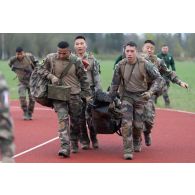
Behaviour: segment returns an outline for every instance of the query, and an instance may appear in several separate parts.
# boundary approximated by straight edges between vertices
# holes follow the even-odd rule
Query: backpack
[[[31,94],[37,103],[38,103],[44,106],[51,107],[53,108],[53,104],[51,99],[48,99],[47,94],[48,94],[48,90],[47,87],[49,83],[50,85],[50,80],[44,77],[40,74],[37,72],[42,68],[40,67],[36,67],[32,73],[30,79],[30,88]]]
[[[111,98],[109,97],[108,93],[99,91],[98,93],[97,91],[93,101],[93,102],[90,103],[87,108],[87,112],[89,116],[88,120],[87,121],[89,129],[94,129],[97,134],[112,134],[117,133],[118,135],[122,135],[120,130],[122,118],[122,114],[119,108],[116,107],[110,108],[109,107],[110,102],[112,102]]]

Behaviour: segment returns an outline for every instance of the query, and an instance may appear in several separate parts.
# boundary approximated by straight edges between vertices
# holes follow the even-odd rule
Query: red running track
[[[86,150],[79,149],[79,153],[75,154],[71,154],[71,158],[62,158],[57,155],[60,146],[57,133],[57,117],[53,110],[39,105],[36,105],[34,116],[34,120],[30,121],[26,121],[22,120],[22,112],[17,101],[13,101],[11,104],[11,110],[15,126],[15,146],[16,144],[15,161],[18,163],[138,163],[188,163],[195,163],[195,114],[191,113],[187,113],[170,110],[162,110],[158,109],[157,112],[155,124],[152,135],[153,139],[152,146],[148,147],[143,144],[142,152],[138,153],[134,153],[134,159],[131,161],[123,160],[122,156],[122,139],[117,134],[109,135],[98,135],[100,148],[96,150],[92,149]]]

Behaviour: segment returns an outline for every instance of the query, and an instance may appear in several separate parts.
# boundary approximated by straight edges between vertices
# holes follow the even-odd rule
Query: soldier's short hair
[[[124,49],[128,46],[137,48],[137,44],[135,42],[131,41],[129,42],[124,45]]]
[[[163,44],[162,47],[168,47],[168,44]]]
[[[149,43],[153,45],[154,46],[155,46],[155,42],[151,40],[146,40],[144,43],[144,44]]]
[[[81,35],[77,36],[74,40],[74,41],[78,39],[82,39],[86,41],[85,37]]]
[[[65,48],[69,48],[69,43],[64,41],[62,41],[58,43],[58,48],[65,49]]]
[[[20,52],[24,51],[22,47],[20,47],[20,46],[16,48],[16,52]]]

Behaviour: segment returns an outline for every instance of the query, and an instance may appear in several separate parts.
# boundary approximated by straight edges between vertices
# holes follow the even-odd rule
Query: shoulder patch
[[[118,62],[119,65],[125,65],[127,63],[127,59],[125,58]]]

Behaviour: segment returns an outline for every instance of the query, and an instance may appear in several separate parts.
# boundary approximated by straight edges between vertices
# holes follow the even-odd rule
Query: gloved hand
[[[141,97],[142,97],[146,100],[147,100],[154,94],[150,91],[147,91],[143,93],[142,92]]]
[[[182,87],[188,89],[188,87],[189,87],[187,83],[183,82],[181,82],[180,85]]]

